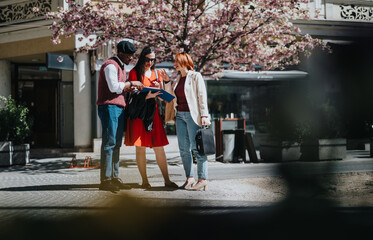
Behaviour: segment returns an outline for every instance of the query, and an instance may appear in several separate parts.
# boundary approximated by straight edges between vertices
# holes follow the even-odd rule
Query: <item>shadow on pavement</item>
[[[369,239],[373,236],[372,219],[373,211],[359,210],[348,213],[334,208],[328,203],[321,201],[308,201],[304,199],[288,199],[277,205],[269,207],[259,207],[241,208],[237,211],[233,208],[203,208],[183,207],[149,207],[144,205],[142,199],[135,199],[125,195],[120,195],[115,198],[110,208],[90,214],[82,214],[72,217],[55,219],[52,215],[48,218],[34,219],[20,217],[6,224],[0,225],[0,231],[3,239],[111,239],[199,239],[315,239],[360,239],[364,238]]]
[[[55,161],[45,162],[38,162],[36,161],[29,164],[23,166],[21,165],[15,165],[8,167],[1,167],[0,169],[0,173],[3,172],[20,172],[29,174],[48,173],[56,173],[60,172],[60,170],[64,169],[68,169],[70,166],[70,162],[66,161],[58,160],[53,160]]]
[[[14,187],[0,188],[0,192],[5,191],[14,191],[19,192],[26,191],[24,192],[33,191],[74,191],[74,190],[78,191],[82,191],[86,190],[89,191],[94,190],[98,191],[99,189],[99,184],[57,184],[53,185],[42,185],[30,186]],[[141,185],[137,183],[124,183],[122,188],[120,189],[124,190],[135,189],[140,189]],[[179,189],[161,186],[159,187],[152,187],[151,189],[147,189],[144,191],[174,191]]]
[[[66,171],[60,171],[69,169],[72,165],[70,160],[62,159],[64,160],[58,159],[47,159],[45,160],[34,160],[30,163],[26,165],[15,165],[8,167],[0,167],[0,172],[19,172],[32,175],[36,175],[42,173],[61,173],[66,174]],[[92,168],[84,168],[84,160],[78,159],[75,169],[78,170],[80,169],[85,170],[95,169],[99,168],[100,164],[100,160],[92,160],[93,163]],[[120,167],[126,168],[133,167],[137,167],[136,160],[120,160]]]
[[[75,190],[79,191],[86,190],[98,190],[99,184],[58,184],[54,185],[46,185],[30,186],[16,187],[0,188],[0,192],[3,191],[20,191],[18,192],[27,191],[65,191],[70,190],[68,191]]]
[[[151,191],[160,192],[170,192],[178,190],[180,190],[180,189],[168,187],[163,186],[159,186],[153,187],[153,186],[149,189],[145,189],[145,191],[153,192]]]

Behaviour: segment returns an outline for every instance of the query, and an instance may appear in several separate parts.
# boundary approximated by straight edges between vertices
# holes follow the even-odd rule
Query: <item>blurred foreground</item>
[[[148,176],[153,187],[148,190],[140,189],[141,180],[133,156],[122,156],[120,174],[125,183],[124,189],[117,193],[98,191],[99,168],[69,168],[70,158],[46,159],[33,159],[30,165],[0,168],[0,239],[159,239],[163,238],[184,239],[247,239],[253,237],[263,239],[302,239],[347,238],[360,239],[373,237],[373,160],[365,153],[350,152],[349,158],[343,161],[321,162],[234,164],[209,161],[210,184],[208,192],[193,192],[180,189],[165,188],[159,169],[150,154],[148,161]],[[183,168],[179,159],[168,154],[170,178],[181,186],[184,180]]]

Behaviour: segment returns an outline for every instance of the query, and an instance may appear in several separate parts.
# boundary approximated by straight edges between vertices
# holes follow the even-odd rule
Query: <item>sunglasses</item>
[[[151,62],[151,61],[155,62],[156,59],[154,58],[148,58],[146,56],[144,60],[147,62]]]

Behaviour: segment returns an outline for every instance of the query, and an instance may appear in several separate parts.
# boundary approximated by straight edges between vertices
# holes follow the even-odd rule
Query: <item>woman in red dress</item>
[[[138,168],[142,178],[142,188],[150,188],[151,186],[149,183],[146,172],[146,146],[154,149],[157,163],[162,173],[166,187],[172,187],[177,188],[178,186],[169,179],[167,161],[164,149],[165,145],[169,144],[163,122],[159,113],[158,106],[157,103],[153,120],[153,129],[150,131],[146,131],[143,120],[138,118],[136,119],[128,119],[126,133],[124,142],[126,146],[136,146],[136,160]],[[143,49],[135,66],[129,73],[129,81],[141,81],[145,87],[152,87],[161,88],[162,79],[160,74],[156,75],[155,71],[155,51],[153,47],[148,46]],[[151,93],[150,90],[146,96],[146,101],[156,98],[161,93],[159,92]]]

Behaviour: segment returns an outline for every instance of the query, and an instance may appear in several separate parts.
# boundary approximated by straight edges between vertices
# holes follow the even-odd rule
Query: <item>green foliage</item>
[[[298,142],[298,137],[297,126],[303,123],[305,119],[308,119],[307,115],[310,113],[306,110],[304,98],[301,93],[301,88],[287,86],[287,87],[281,88],[281,90],[278,94],[278,98],[273,101],[274,105],[269,109],[268,114],[267,129],[271,136],[276,139],[281,141]]]
[[[298,141],[301,142],[305,140],[313,139],[318,138],[316,139],[338,138],[343,137],[345,133],[344,132],[343,121],[335,106],[331,104],[330,100],[327,100],[319,105],[313,104],[310,105],[310,111],[311,113],[308,119],[304,119],[296,124],[295,130]]]
[[[29,111],[28,108],[22,105],[17,105],[15,101],[9,95],[8,99],[0,95],[0,103],[2,103],[3,108],[0,108],[0,141],[11,141],[15,144],[19,144],[24,143],[28,140],[31,134],[31,130],[32,122],[28,115]]]
[[[321,125],[319,128],[319,135],[323,138],[337,138],[342,137],[346,134],[343,120],[336,108],[336,107],[331,104],[330,101],[327,101],[320,105],[319,109],[321,120],[320,118]]]
[[[297,101],[286,102],[279,105],[272,109],[268,122],[268,129],[272,137],[282,140],[297,142],[301,143],[305,141],[316,139],[335,138],[344,137],[344,125],[343,120],[340,115],[335,106],[328,100],[321,103],[305,98]]]

